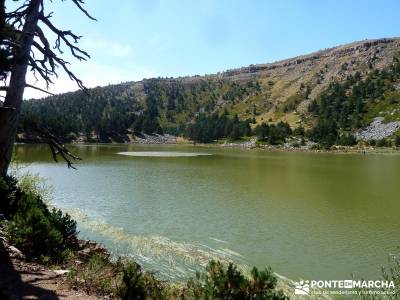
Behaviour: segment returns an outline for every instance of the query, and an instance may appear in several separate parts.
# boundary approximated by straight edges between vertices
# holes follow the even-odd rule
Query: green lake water
[[[77,220],[82,237],[94,239],[106,245],[114,254],[134,257],[147,268],[158,271],[160,275],[172,279],[190,276],[210,259],[233,260],[243,268],[254,265],[259,267],[270,266],[278,273],[293,279],[350,279],[352,274],[367,279],[379,278],[381,265],[386,264],[389,253],[397,253],[400,245],[400,154],[366,154],[291,153],[184,146],[102,145],[71,146],[72,151],[84,159],[76,165],[78,170],[68,170],[63,163],[54,163],[46,146],[40,145],[17,145],[16,150],[17,158],[28,164],[26,169],[45,177],[54,188],[52,204],[68,212]],[[120,155],[119,152],[186,152],[185,156],[147,156],[143,153],[138,156]],[[211,155],[191,156],[186,153],[207,154]]]

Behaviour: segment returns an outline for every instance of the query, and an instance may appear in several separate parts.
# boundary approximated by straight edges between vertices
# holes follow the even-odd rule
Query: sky
[[[84,82],[87,87],[99,86],[154,77],[176,77],[190,75],[203,75],[252,64],[272,62],[355,41],[365,39],[400,36],[399,0],[220,0],[86,0],[85,7],[98,21],[91,21],[75,7],[70,0],[46,0],[46,12],[54,11],[52,21],[62,29],[69,29],[82,36],[80,46],[91,54],[91,60],[83,63],[72,59],[69,55],[64,56],[71,62],[71,68]],[[76,90],[77,86],[65,76],[60,76],[50,90],[55,93]],[[43,93],[28,89],[25,93],[25,98],[42,97]],[[28,81],[41,86],[42,82],[36,82],[32,75],[28,75]]]

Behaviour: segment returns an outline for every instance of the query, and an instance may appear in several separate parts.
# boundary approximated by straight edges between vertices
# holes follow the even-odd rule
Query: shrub
[[[122,298],[127,300],[138,299],[162,299],[166,298],[166,293],[168,292],[162,284],[152,273],[144,272],[140,266],[136,262],[131,262],[123,268],[122,273],[122,286],[120,289],[119,294]]]
[[[400,136],[396,136],[395,141],[395,145],[396,147],[400,147]]]
[[[316,143],[317,144],[313,144],[310,149],[313,150],[322,150],[323,148],[324,147],[320,144]]]
[[[357,144],[357,141],[353,134],[343,134],[339,137],[338,142],[339,145],[348,146],[352,146]]]
[[[398,255],[396,254],[391,254],[389,257],[388,262],[388,266],[386,267],[382,267],[382,278],[387,281],[393,281],[395,286],[394,293],[394,294],[388,296],[387,298],[392,299],[400,299],[400,259]]]
[[[63,242],[63,238],[61,234],[53,225],[49,219],[45,216],[44,212],[40,207],[32,206],[21,212],[16,213],[11,220],[8,230],[10,241],[25,254],[28,259],[36,259],[48,256],[56,258],[64,249]],[[22,201],[31,201],[30,197],[24,197]]]
[[[300,126],[296,128],[295,128],[293,132],[293,134],[297,136],[304,137],[305,135],[305,131],[304,127]]]
[[[58,209],[53,208],[51,212],[50,219],[55,228],[56,229],[60,232],[62,236],[64,241],[68,242],[69,245],[75,244],[77,242],[77,238],[76,221],[71,218],[70,215],[62,213],[62,211]]]
[[[275,125],[275,124],[268,125],[267,123],[263,123],[260,125],[256,126],[254,130],[254,134],[257,135],[260,140],[267,141],[272,145],[276,145],[284,143],[287,137],[289,137],[292,133],[292,131],[289,124],[281,121]]]
[[[295,148],[299,148],[300,146],[301,145],[297,142],[296,142],[291,145]]]
[[[144,280],[142,271],[140,266],[134,262],[131,262],[123,271],[123,277],[122,275],[123,287],[120,293],[122,298],[126,300],[141,299],[146,299],[146,291],[144,287]]]
[[[76,140],[77,136],[76,133],[72,132],[71,132],[67,134],[65,138],[65,141],[69,143],[75,140]]]
[[[0,195],[2,198],[0,205],[0,212],[10,221],[7,229],[10,241],[25,254],[28,259],[40,259],[48,261],[59,261],[63,259],[64,251],[68,248],[76,245],[76,223],[68,214],[64,214],[59,210],[55,209],[49,210],[41,197],[36,193],[27,188],[25,192],[19,187],[16,178],[6,177],[0,180]]]
[[[378,140],[376,144],[377,147],[391,147],[391,142],[384,138],[383,138],[379,140]]]
[[[282,291],[277,291],[276,288],[277,279],[272,273],[271,269],[265,269],[264,271],[260,271],[256,268],[252,269],[250,278],[246,277],[239,271],[235,265],[231,263],[226,267],[220,262],[211,261],[206,268],[206,273],[202,275],[198,273],[196,279],[189,280],[186,287],[190,296],[196,299],[230,299],[234,300],[259,299],[270,299],[272,300],[287,299],[287,298]]]
[[[9,218],[10,214],[16,211],[16,205],[18,197],[17,190],[15,189],[17,182],[14,178],[8,177],[3,177],[5,178],[0,178],[0,213],[4,215],[4,217]]]
[[[307,132],[308,137],[315,142],[317,142],[325,149],[329,149],[337,142],[338,136],[338,128],[336,122],[333,121],[329,119],[325,120],[321,119],[323,120],[319,120],[318,124],[312,129]]]
[[[251,272],[250,286],[249,293],[251,295],[256,299],[285,299],[282,292],[275,291],[277,280],[273,274],[271,268],[267,268],[263,271],[258,271],[258,269],[254,267]]]
[[[400,299],[400,259],[398,253],[394,254],[391,254],[388,259],[388,265],[384,267],[383,265],[381,268],[381,273],[382,271],[381,279],[387,281],[393,281],[395,287],[390,291],[393,293],[387,293],[388,289],[384,288],[381,289],[382,294],[361,294],[360,299],[363,300],[396,300]]]
[[[95,252],[89,253],[89,256],[75,256],[78,254],[68,250],[68,259],[67,264],[72,265],[68,273],[67,278],[69,285],[75,289],[80,289],[84,290],[89,294],[106,295],[111,298],[116,295],[121,284],[122,276],[122,270],[123,266],[119,260],[112,262],[110,261],[108,256],[103,253]],[[76,263],[78,259],[79,263]]]
[[[17,185],[23,192],[27,193],[31,193],[41,198],[42,202],[49,203],[50,199],[53,192],[53,187],[49,185],[45,179],[41,177],[37,174],[35,174],[28,172],[22,174],[18,176],[18,170],[16,176],[17,174],[18,181]]]
[[[212,291],[212,297],[222,299],[245,299],[246,293],[246,279],[237,268],[231,262],[226,270],[225,270],[222,264],[218,262],[211,261],[206,269],[207,273],[206,282],[207,287]]]

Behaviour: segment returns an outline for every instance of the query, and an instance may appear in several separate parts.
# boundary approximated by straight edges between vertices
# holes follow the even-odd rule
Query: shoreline
[[[305,147],[291,147],[277,146],[266,144],[257,145],[249,147],[244,143],[220,143],[216,142],[210,143],[195,143],[186,141],[188,142],[162,143],[153,143],[131,142],[126,143],[108,142],[76,142],[66,143],[67,146],[79,146],[83,145],[90,146],[105,146],[132,145],[155,146],[187,146],[195,148],[197,147],[202,148],[220,148],[236,149],[248,151],[255,150],[260,150],[272,152],[289,152],[312,153],[341,154],[400,154],[400,147],[374,147],[370,146],[366,147],[338,146],[333,146],[332,149],[313,149]],[[15,145],[46,145],[46,143],[15,142]]]
[[[221,148],[221,144],[213,143],[215,144],[198,144],[195,146],[191,144],[189,144],[189,146],[196,147],[215,148]],[[288,282],[283,282],[285,283],[281,283],[287,287],[287,290],[291,292],[291,295],[293,292],[293,287],[292,285],[287,283]],[[282,149],[276,148],[278,149],[263,149],[261,150],[270,151],[278,151],[287,152],[287,149]],[[323,151],[329,153],[331,152],[340,153],[339,150],[333,150],[329,151]],[[251,150],[255,149],[256,151],[260,148],[256,147],[252,149],[243,149],[246,150]],[[322,151],[310,150],[307,152],[312,152],[310,151],[316,152],[320,152]],[[114,143],[115,144],[103,144],[106,145],[119,145]],[[359,151],[361,149],[352,149],[353,151],[355,150]],[[277,275],[281,278],[282,276],[278,274],[274,273]],[[185,146],[185,144],[180,144],[183,146]],[[297,299],[295,298],[294,298],[292,297],[292,299]],[[175,145],[171,145],[172,147]],[[351,152],[347,152],[345,153],[349,153]],[[125,144],[120,144],[123,145]]]
[[[117,259],[114,259],[108,249],[102,244],[92,240],[78,238],[78,248],[73,252],[74,258],[61,264],[54,264],[48,265],[38,262],[26,260],[25,255],[18,249],[8,242],[4,230],[0,226],[0,261],[0,296],[11,298],[20,298],[32,293],[40,297],[64,297],[68,299],[89,299],[93,300],[102,299],[119,299],[118,295],[106,295],[93,283],[81,281],[74,278],[72,280],[73,275],[76,270],[87,268],[89,262],[86,260],[94,255],[101,256],[109,267],[115,267],[122,262],[128,262],[128,257],[119,256]],[[294,289],[296,285],[295,281],[273,271],[273,273],[277,280],[276,288],[280,290],[291,299],[298,300],[304,299],[302,297],[294,294]],[[161,283],[167,288],[179,292],[185,289],[185,281],[179,282],[168,281],[162,280]],[[332,300],[334,299],[326,295],[315,294],[309,296],[308,299],[317,300]],[[143,269],[143,271],[152,274],[154,271]],[[35,282],[34,287],[30,284],[31,280]]]

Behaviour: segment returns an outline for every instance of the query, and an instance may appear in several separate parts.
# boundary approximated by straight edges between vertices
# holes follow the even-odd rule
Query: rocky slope
[[[173,134],[182,126],[192,121],[198,114],[228,111],[232,115],[237,113],[240,119],[254,118],[256,123],[286,121],[293,127],[299,126],[312,127],[313,117],[308,111],[308,107],[312,100],[317,98],[332,82],[345,80],[349,76],[359,72],[363,77],[373,70],[387,69],[393,62],[393,58],[400,53],[400,38],[385,38],[373,40],[366,40],[322,50],[309,54],[267,64],[259,64],[210,75],[175,78],[166,78],[148,79],[137,82],[131,82],[92,89],[88,95],[80,91],[26,102],[23,109],[25,115],[33,115],[38,116],[57,133],[58,127],[63,129],[60,135],[65,135],[69,132],[85,133],[90,136],[94,131],[100,135],[104,132],[109,135],[111,131],[118,133],[135,126],[135,120],[150,111],[150,116],[158,119],[163,130]]]
[[[375,140],[380,140],[389,136],[393,135],[396,131],[400,130],[400,121],[389,122],[387,123],[383,123],[383,117],[376,117],[372,123],[367,127],[363,129],[360,129],[355,135],[358,140],[366,141]]]

